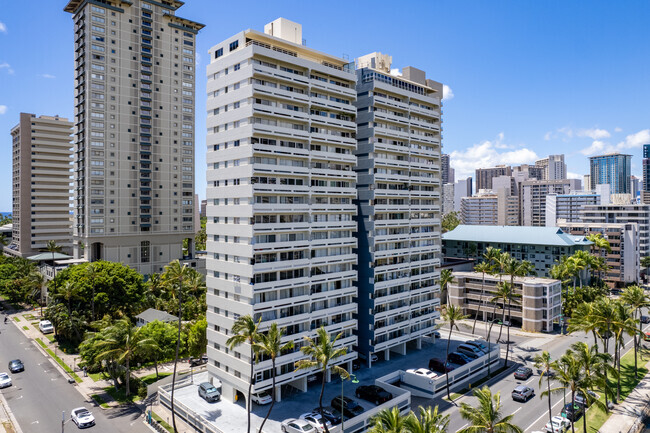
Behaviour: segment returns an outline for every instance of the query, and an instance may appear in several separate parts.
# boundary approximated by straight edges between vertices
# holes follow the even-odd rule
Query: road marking
[[[532,378],[525,383],[528,384],[534,380],[536,379],[533,375]]]
[[[456,431],[456,433],[461,430],[467,426],[468,426],[468,423],[465,424]]]
[[[546,410],[543,414],[530,425],[523,431],[527,431],[529,430],[540,420],[544,417],[547,417],[548,415],[548,410]],[[551,408],[551,410],[557,406],[558,404],[563,403],[564,399],[559,399]],[[565,395],[566,397],[567,393],[565,390]]]
[[[15,399],[22,399],[23,397],[23,395],[20,395],[20,396]]]
[[[520,407],[511,414],[514,415],[523,408],[521,407]]]
[[[39,422],[37,419],[36,421],[34,421],[30,424],[39,424]]]

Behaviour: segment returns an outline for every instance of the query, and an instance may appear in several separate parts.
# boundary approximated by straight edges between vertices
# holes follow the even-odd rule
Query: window
[[[238,40],[231,43],[230,43],[229,47],[229,51],[232,51],[238,48],[238,44],[239,42]]]
[[[221,48],[215,51],[215,59],[216,59],[223,55],[223,48]]]
[[[94,12],[102,14],[105,14],[105,10],[101,8],[94,6],[92,6],[91,9]]]
[[[92,21],[94,21],[100,23],[105,23],[105,19],[101,17],[93,16],[91,17]]]
[[[150,241],[143,241],[141,242],[141,246],[140,255],[141,253],[140,261],[143,263],[148,263],[150,260]]]
[[[234,71],[236,71],[240,69],[240,64],[236,64],[235,66],[234,64]]]

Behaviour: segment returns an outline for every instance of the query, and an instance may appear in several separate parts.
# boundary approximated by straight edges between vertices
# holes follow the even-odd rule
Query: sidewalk
[[[612,414],[602,426],[599,431],[601,433],[636,433],[642,430],[645,426],[640,423],[643,415],[648,413],[650,402],[650,371],[639,383],[636,387],[621,404],[617,405],[612,411]],[[646,368],[650,368],[650,362],[645,365]]]

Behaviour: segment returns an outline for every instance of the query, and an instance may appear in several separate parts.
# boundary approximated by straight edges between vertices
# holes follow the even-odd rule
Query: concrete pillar
[[[222,397],[227,401],[231,402],[235,402],[235,399],[237,391],[236,388],[229,384],[223,381],[222,386]]]
[[[390,359],[390,349],[385,349],[384,352],[384,359],[387,361],[391,360]]]
[[[416,343],[416,349],[419,350],[422,348],[422,341],[421,337],[417,337],[415,341]]]
[[[275,390],[276,403],[277,402],[281,402],[281,385],[276,385]]]

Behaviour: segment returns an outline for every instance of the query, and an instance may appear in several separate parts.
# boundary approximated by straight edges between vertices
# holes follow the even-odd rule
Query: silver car
[[[303,419],[297,419],[293,418],[285,420],[281,424],[281,429],[283,433],[316,433],[316,429],[309,423]]]

